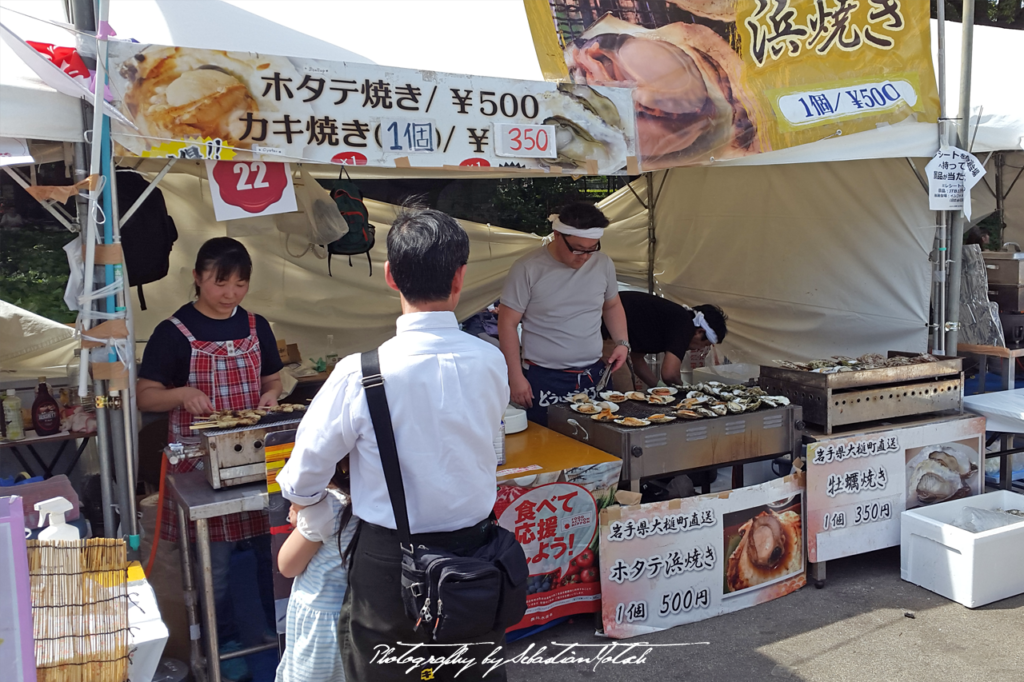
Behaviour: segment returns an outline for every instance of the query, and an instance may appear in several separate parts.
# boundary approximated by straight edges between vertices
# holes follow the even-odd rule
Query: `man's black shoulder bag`
[[[490,526],[490,540],[470,556],[459,556],[446,550],[413,545],[411,535],[402,476],[385,389],[379,366],[378,351],[374,350],[361,356],[363,383],[379,449],[402,551],[402,597],[407,615],[415,622],[415,630],[435,643],[458,643],[513,626],[522,619],[526,609],[526,584],[528,569],[524,551],[512,533],[495,523]]]

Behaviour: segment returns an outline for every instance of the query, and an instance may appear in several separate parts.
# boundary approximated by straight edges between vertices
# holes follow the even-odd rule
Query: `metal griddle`
[[[760,386],[770,394],[785,396],[803,408],[806,421],[821,426],[826,434],[832,434],[835,427],[950,410],[962,411],[963,397],[962,359],[957,357],[941,357],[940,361],[893,367],[825,374],[766,366],[761,367]],[[887,357],[914,356],[918,354],[890,351]]]
[[[548,427],[618,457],[623,460],[622,479],[629,482],[632,489],[638,492],[641,479],[729,465],[742,462],[795,453],[801,446],[802,408],[796,405],[698,420],[677,419],[668,423],[652,424],[645,427],[627,427],[611,422],[596,422],[587,415],[575,413],[564,403],[548,409]],[[671,405],[652,405],[635,401],[619,403],[616,418],[629,417],[643,418],[658,413],[672,414]]]
[[[206,478],[214,489],[266,480],[266,471],[264,447],[267,434],[293,428],[300,422],[306,412],[275,412],[263,416],[258,424],[247,426],[223,429],[205,429],[197,432],[200,436]]]

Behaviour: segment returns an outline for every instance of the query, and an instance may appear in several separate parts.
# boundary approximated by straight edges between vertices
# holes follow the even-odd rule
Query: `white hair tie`
[[[712,344],[718,344],[718,337],[705,318],[703,312],[695,311],[693,323],[695,327],[701,328],[705,331],[706,337]]]
[[[552,230],[571,236],[589,239],[601,239],[605,229],[598,227],[586,229],[582,229],[569,226],[561,222],[558,214],[552,214],[547,218],[552,224]]]

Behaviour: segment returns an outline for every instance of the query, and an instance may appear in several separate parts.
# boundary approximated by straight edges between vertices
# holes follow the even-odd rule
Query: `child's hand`
[[[291,504],[287,519],[289,523],[294,528],[297,524],[297,518],[298,512],[301,507],[297,507],[295,504]]]

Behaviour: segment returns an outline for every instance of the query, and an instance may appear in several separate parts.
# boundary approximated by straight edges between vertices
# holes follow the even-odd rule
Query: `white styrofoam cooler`
[[[901,575],[903,579],[971,608],[982,606],[1024,592],[1024,521],[980,533],[973,533],[952,525],[964,506],[991,510],[1024,509],[1024,495],[1001,490],[982,495],[904,511],[901,520]]]

